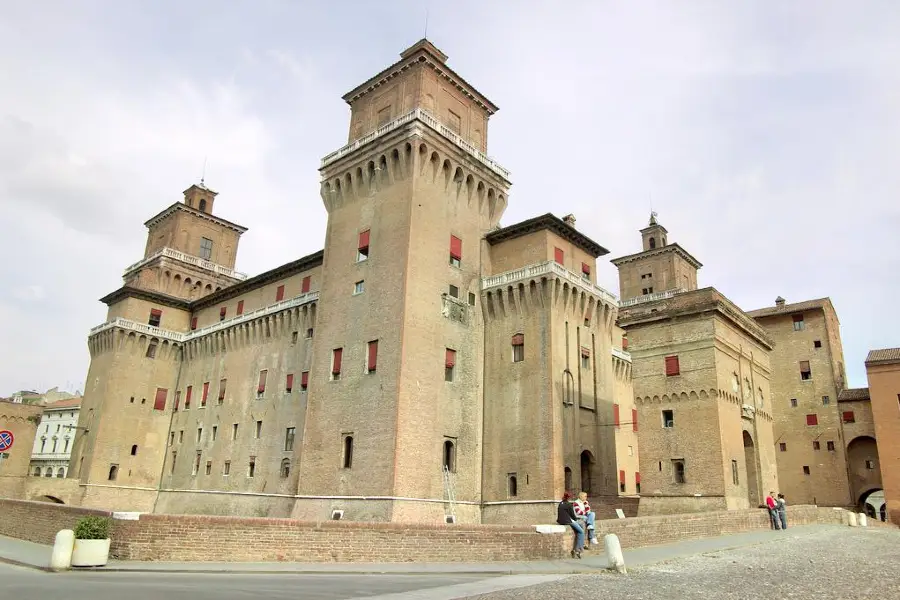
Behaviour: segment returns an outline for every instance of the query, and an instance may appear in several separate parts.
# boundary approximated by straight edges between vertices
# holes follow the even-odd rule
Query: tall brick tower
[[[244,277],[233,270],[239,239],[245,228],[212,215],[216,193],[201,184],[186,189],[183,202],[177,202],[147,221],[148,235],[144,259],[126,268],[123,286],[100,300],[109,306],[107,322],[91,330],[88,340],[91,359],[68,476],[79,480],[82,496],[80,504],[110,509],[151,511],[155,502],[181,361],[182,341],[192,322],[189,301],[230,285]]]
[[[340,509],[352,520],[443,522],[448,513],[469,523],[480,518],[483,345],[482,317],[474,306],[479,293],[484,234],[496,227],[506,206],[509,173],[487,156],[487,124],[497,107],[445,64],[447,57],[429,41],[421,40],[403,52],[400,60],[343,96],[351,108],[349,144],[323,158],[321,194],[328,214],[320,303],[328,309],[319,314],[313,348],[296,517],[327,518]]]

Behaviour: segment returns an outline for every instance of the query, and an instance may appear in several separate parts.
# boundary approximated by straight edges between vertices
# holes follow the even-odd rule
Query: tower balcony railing
[[[610,292],[588,280],[570,271],[555,261],[546,262],[527,266],[523,268],[488,277],[482,279],[482,289],[508,285],[516,282],[550,274],[554,274],[587,291],[600,297],[613,306],[618,306],[618,298]]]
[[[131,265],[125,269],[124,277],[128,275],[134,271],[144,266],[160,256],[164,256],[176,260],[235,279],[242,280],[247,279],[248,275],[235,270],[204,259],[196,256],[190,255],[168,247],[164,247],[148,257]]]
[[[133,331],[150,336],[184,343],[239,324],[251,320],[279,312],[318,300],[319,292],[309,292],[299,296],[234,317],[203,328],[185,333],[168,330],[120,317],[91,329],[89,336],[92,336],[103,331],[116,327]]]
[[[626,307],[644,303],[671,298],[678,294],[687,291],[682,288],[676,288],[660,292],[656,292],[635,297],[621,302],[620,307]]]
[[[496,173],[508,181],[510,177],[510,171],[502,167],[498,162],[491,158],[451,129],[442,124],[438,119],[424,109],[417,108],[381,126],[372,132],[325,156],[320,163],[323,168],[365,145],[413,121],[418,121],[422,122]]]
[[[627,352],[614,347],[612,349],[612,355],[618,358],[623,361],[630,363],[632,362],[631,354]]]

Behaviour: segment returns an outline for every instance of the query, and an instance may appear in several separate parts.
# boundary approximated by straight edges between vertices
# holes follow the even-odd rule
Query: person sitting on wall
[[[765,500],[770,519],[770,525],[772,529],[779,530],[780,528],[780,523],[777,511],[777,504],[775,498],[774,499],[775,492],[771,491]]]
[[[584,529],[577,521],[577,517],[570,501],[571,495],[567,492],[565,492],[560,503],[558,505],[558,510],[557,523],[561,525],[568,526],[575,532],[575,537],[571,554],[572,558],[576,558],[581,559],[584,542]]]
[[[585,529],[585,533],[586,541],[585,546],[587,547],[591,544],[598,545],[599,543],[596,537],[595,530],[596,513],[592,510],[587,498],[587,492],[581,491],[573,504],[574,510],[579,522]]]

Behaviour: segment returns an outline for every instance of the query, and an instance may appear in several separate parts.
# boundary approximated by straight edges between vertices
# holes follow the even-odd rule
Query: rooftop
[[[748,311],[747,314],[754,318],[768,317],[776,315],[796,313],[808,310],[820,309],[825,310],[826,306],[830,307],[833,312],[834,310],[829,297],[824,298],[809,300],[791,304],[783,304],[779,303],[774,306]],[[779,300],[783,300],[779,295]]]
[[[594,241],[551,213],[546,214],[523,221],[488,233],[485,238],[492,246],[502,242],[524,236],[534,232],[546,229],[551,231],[582,249],[596,258],[600,256],[608,254],[607,250]]]
[[[81,396],[60,400],[46,406],[47,411],[48,410],[64,409],[67,408],[80,407],[83,398]]]
[[[838,402],[859,401],[870,400],[869,389],[867,386],[866,388],[857,388],[841,390],[838,396]]]
[[[247,231],[248,228],[234,223],[216,216],[209,213],[203,212],[187,205],[183,201],[178,201],[152,217],[145,222],[145,226],[149,228],[170,215],[180,211],[187,212],[195,216],[212,221],[218,224],[223,225],[241,234]]]
[[[643,258],[671,252],[675,253],[685,260],[694,267],[698,269],[703,266],[698,260],[676,243],[671,243],[664,246],[624,256],[610,260],[617,267],[621,264]]]
[[[867,366],[871,364],[888,364],[896,362],[900,362],[900,348],[891,348],[889,349],[885,349],[871,350],[868,354],[865,363]]]

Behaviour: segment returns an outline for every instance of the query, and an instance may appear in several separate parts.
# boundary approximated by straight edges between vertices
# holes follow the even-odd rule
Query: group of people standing
[[[592,511],[587,499],[587,492],[581,491],[574,502],[570,501],[571,497],[568,492],[564,493],[561,501],[558,505],[557,524],[568,526],[576,533],[571,554],[572,558],[580,558],[586,546],[599,544],[595,531],[596,514]]]
[[[771,528],[775,530],[782,530],[787,529],[786,508],[786,503],[784,495],[780,493],[776,496],[774,491],[771,490],[765,501],[766,506],[769,513]]]

